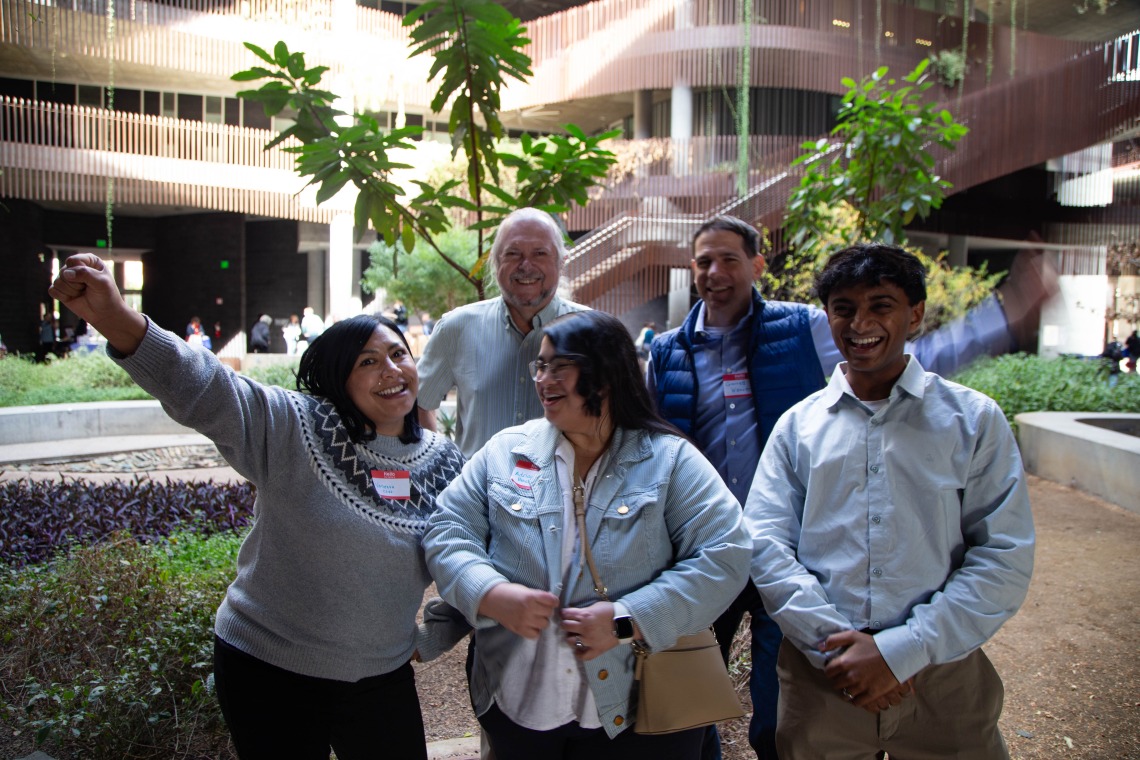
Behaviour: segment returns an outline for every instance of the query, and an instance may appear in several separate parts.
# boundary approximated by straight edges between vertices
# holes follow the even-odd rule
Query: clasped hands
[[[913,693],[914,681],[913,677],[902,683],[897,680],[879,651],[872,636],[855,630],[848,630],[828,636],[820,646],[819,651],[823,653],[841,651],[827,660],[824,671],[832,686],[854,705],[876,714],[892,706],[900,704],[903,698]]]
[[[535,640],[550,623],[557,611],[561,619],[561,626],[567,645],[573,648],[576,658],[582,661],[590,661],[619,644],[613,633],[613,603],[599,602],[583,608],[558,608],[559,600],[554,594],[515,583],[502,583],[491,588],[483,597],[478,608],[479,614],[491,618],[519,636]]]

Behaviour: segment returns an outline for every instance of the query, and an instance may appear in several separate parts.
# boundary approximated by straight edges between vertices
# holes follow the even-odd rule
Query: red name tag
[[[410,472],[406,470],[372,470],[371,474],[374,486],[379,496],[390,499],[410,499]]]
[[[516,463],[512,472],[511,481],[519,487],[527,490],[531,489],[534,481],[537,477],[539,470],[538,466],[526,460],[520,460]]]

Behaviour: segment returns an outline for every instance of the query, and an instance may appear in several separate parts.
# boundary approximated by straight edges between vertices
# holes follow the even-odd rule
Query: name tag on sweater
[[[527,490],[531,489],[534,481],[537,477],[539,470],[538,466],[526,460],[519,460],[513,469],[511,479],[513,483],[519,487]]]
[[[728,373],[723,375],[724,398],[736,398],[749,397],[752,395],[748,372],[741,372],[739,373]]]
[[[379,496],[383,498],[405,500],[410,498],[410,472],[406,470],[372,470],[371,474],[374,486]]]

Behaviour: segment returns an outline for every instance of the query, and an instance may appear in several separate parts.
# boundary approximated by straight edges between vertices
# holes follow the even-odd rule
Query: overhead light
[[[915,41],[916,44],[928,47],[931,47],[933,43],[931,40],[920,38],[916,38]]]
[[[891,31],[884,31],[884,36],[888,38],[892,38],[896,35]]]
[[[833,26],[844,28],[848,28],[851,26],[851,22],[840,19],[833,19],[832,22]]]

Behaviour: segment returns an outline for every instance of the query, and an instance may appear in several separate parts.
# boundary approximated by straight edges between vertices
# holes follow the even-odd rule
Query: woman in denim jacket
[[[443,597],[464,614],[477,630],[470,685],[473,704],[498,760],[533,758],[698,758],[703,728],[660,736],[634,734],[634,641],[654,651],[670,648],[679,637],[705,629],[730,602],[747,577],[751,546],[741,526],[741,508],[701,452],[656,414],[641,377],[633,344],[620,320],[594,310],[566,315],[545,326],[539,357],[530,367],[546,417],[499,433],[465,466],[462,475],[440,494],[424,540],[427,563]],[[585,532],[610,603],[597,594],[581,550],[575,512],[575,495],[585,509]]]

